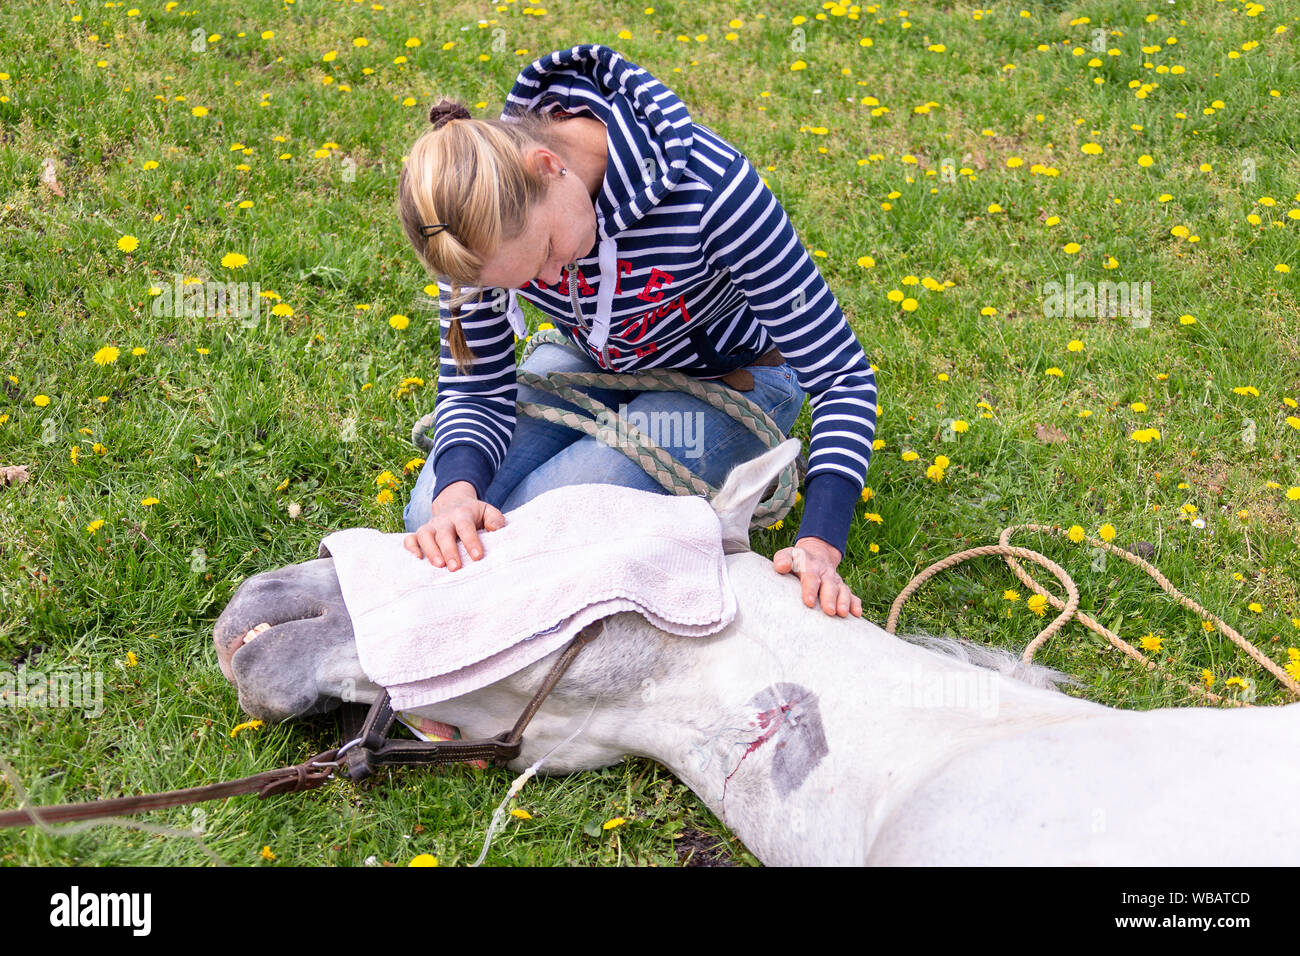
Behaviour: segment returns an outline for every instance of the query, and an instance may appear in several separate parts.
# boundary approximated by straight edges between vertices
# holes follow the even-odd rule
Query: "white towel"
[[[321,540],[319,557],[332,557],[352,625],[361,666],[369,678],[389,691],[394,709],[418,708],[493,684],[563,646],[587,624],[619,611],[638,611],[659,629],[683,636],[705,636],[722,630],[736,617],[736,602],[727,574],[719,519],[703,497],[663,495],[609,484],[588,484],[552,489],[506,514],[506,525],[497,531],[479,532],[485,555],[475,562],[460,543],[461,567],[455,571],[434,567],[403,548],[404,534],[359,527],[331,533]]]

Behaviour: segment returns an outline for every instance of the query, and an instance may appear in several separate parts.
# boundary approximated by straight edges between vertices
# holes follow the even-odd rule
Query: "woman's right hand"
[[[479,528],[489,531],[501,529],[507,521],[497,508],[477,499],[473,484],[462,481],[449,484],[433,502],[431,519],[403,540],[404,547],[418,558],[427,558],[436,568],[445,566],[451,571],[457,570],[460,565],[458,541],[463,541],[472,560],[482,558],[483,548],[477,532]]]

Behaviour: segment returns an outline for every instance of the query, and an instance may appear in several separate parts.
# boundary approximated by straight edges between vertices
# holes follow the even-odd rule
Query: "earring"
[[[561,175],[567,175],[567,168],[562,168],[561,171]]]

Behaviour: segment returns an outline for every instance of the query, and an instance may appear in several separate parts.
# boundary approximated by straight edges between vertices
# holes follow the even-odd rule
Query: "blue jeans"
[[[549,489],[584,483],[609,483],[668,495],[667,491],[622,452],[567,426],[520,415],[504,458],[482,499],[506,513]],[[625,417],[694,473],[717,488],[734,466],[762,454],[768,447],[743,424],[696,397],[675,391],[616,390],[583,386],[582,390]],[[786,436],[803,406],[805,396],[789,363],[776,366],[748,366],[754,378],[754,388],[743,395],[767,412]],[[541,376],[551,371],[601,371],[592,359],[572,348],[544,342],[533,351],[522,367]],[[435,479],[432,456],[423,467],[404,511],[405,528],[410,534],[430,520]],[[549,393],[520,384],[517,399],[590,414]]]

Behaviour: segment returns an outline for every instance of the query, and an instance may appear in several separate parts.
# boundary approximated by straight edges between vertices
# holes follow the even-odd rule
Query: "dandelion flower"
[[[412,858],[408,866],[413,867],[436,867],[439,865],[436,857],[430,854],[420,854]]]
[[[127,234],[120,237],[117,241],[117,248],[124,252],[132,252],[138,247],[139,241],[135,236]]]
[[[244,722],[237,725],[229,732],[229,736],[233,738],[243,731],[257,729],[263,726],[263,721],[259,719]]]
[[[105,346],[97,351],[93,357],[94,364],[103,365],[114,363],[120,355],[120,350],[113,346]]]

